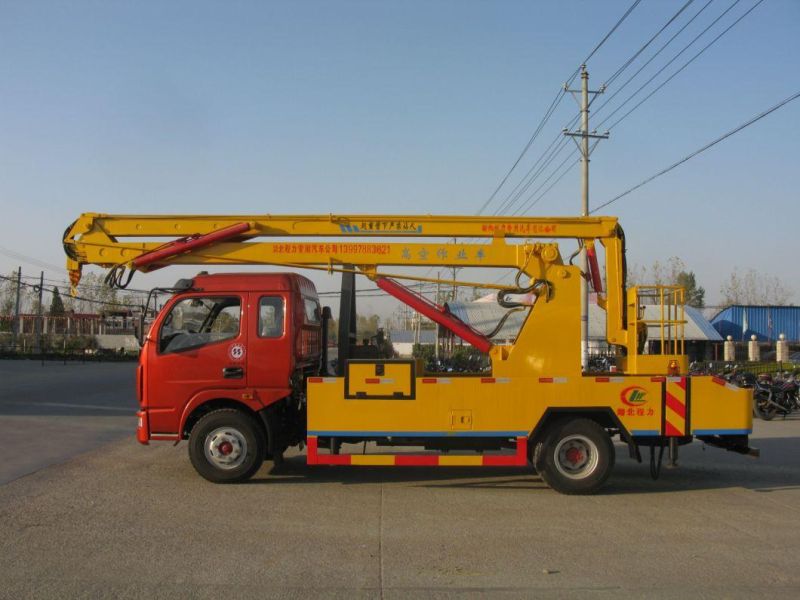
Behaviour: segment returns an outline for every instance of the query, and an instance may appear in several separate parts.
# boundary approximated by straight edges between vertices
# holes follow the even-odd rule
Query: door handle
[[[223,378],[232,379],[239,379],[243,378],[244,374],[244,369],[241,367],[224,367],[222,370],[223,374]]]

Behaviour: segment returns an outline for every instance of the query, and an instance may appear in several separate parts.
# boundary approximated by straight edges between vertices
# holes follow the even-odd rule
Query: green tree
[[[53,291],[49,312],[50,316],[59,316],[65,314],[65,307],[58,288],[56,287]]]
[[[690,271],[682,271],[677,274],[675,281],[675,285],[679,285],[685,288],[685,303],[690,306],[700,308],[704,307],[705,290],[702,286],[698,286],[694,272]]]
[[[380,317],[375,314],[367,316],[361,315],[357,316],[356,330],[357,334],[357,340],[361,341],[362,339],[375,337],[380,324]]]

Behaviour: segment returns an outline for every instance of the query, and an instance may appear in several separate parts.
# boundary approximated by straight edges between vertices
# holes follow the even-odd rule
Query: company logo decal
[[[245,349],[244,345],[240,344],[232,344],[229,349],[229,355],[232,360],[240,360],[244,358],[245,353]]]
[[[620,399],[626,406],[636,407],[644,405],[647,401],[647,390],[639,386],[631,386],[624,389],[620,394]]]

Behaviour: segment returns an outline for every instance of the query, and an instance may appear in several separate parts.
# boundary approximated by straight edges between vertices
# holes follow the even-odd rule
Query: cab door
[[[283,292],[252,292],[247,295],[252,318],[248,328],[248,342],[247,365],[249,386],[255,391],[261,404],[267,405],[288,395],[291,391],[291,377],[294,355],[292,349],[293,331],[291,293]]]
[[[246,354],[247,324],[247,312],[243,307],[243,296],[236,294],[182,296],[169,305],[165,317],[161,320],[153,343],[149,343],[146,379],[150,430],[152,434],[177,434],[184,406],[197,394],[207,390],[239,390],[247,386]]]

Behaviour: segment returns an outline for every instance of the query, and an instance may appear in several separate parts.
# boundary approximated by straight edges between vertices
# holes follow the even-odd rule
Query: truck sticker
[[[422,233],[423,229],[421,225],[413,221],[403,220],[371,220],[367,221],[360,221],[359,224],[350,224],[340,223],[340,229],[342,234],[355,233],[373,232],[388,233],[413,234]]]
[[[229,351],[229,355],[232,360],[238,361],[243,359],[245,355],[245,348],[243,344],[236,343],[230,346]]]
[[[646,404],[647,400],[647,390],[639,386],[631,386],[622,390],[620,394],[620,399],[626,406],[637,407]]]

